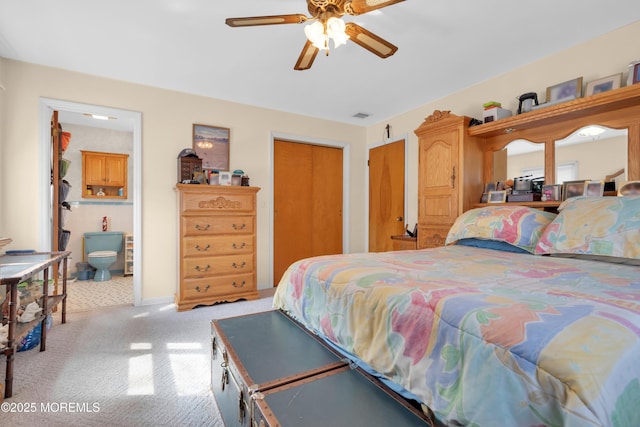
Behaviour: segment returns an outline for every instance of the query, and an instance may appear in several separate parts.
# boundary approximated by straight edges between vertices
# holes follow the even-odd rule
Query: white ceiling
[[[351,42],[331,52],[327,58],[320,52],[311,70],[294,72],[293,67],[305,41],[303,24],[232,28],[223,23],[226,17],[308,13],[304,0],[113,0],[99,2],[83,0],[0,0],[0,56],[12,59],[215,98],[364,126],[383,122],[396,115],[638,20],[640,16],[637,0],[528,1],[498,0],[410,0],[364,15],[348,18],[399,47],[398,52],[388,59],[382,59]],[[358,113],[370,114],[364,119],[353,117]]]

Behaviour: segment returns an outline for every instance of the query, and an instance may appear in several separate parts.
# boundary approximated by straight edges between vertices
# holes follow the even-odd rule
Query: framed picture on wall
[[[202,169],[230,170],[229,162],[230,129],[226,128],[199,124],[193,124],[193,149],[202,161]]]

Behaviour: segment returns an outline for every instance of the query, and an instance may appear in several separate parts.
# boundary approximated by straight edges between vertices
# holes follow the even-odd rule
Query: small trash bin
[[[94,269],[92,268],[88,262],[79,262],[77,263],[76,264],[77,272],[77,276],[78,280],[88,280],[92,278],[94,273]]]

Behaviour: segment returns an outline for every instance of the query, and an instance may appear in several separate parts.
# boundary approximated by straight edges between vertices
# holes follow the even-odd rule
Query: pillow
[[[535,254],[581,254],[593,256],[616,257],[634,259],[640,259],[640,197],[579,197],[568,199],[559,206],[560,213],[554,221],[549,225],[540,239],[536,248]]]
[[[457,241],[455,245],[460,245],[474,247],[490,249],[510,252],[519,253],[530,253],[525,250],[512,245],[508,243],[494,240],[486,240],[474,238],[466,238]]]
[[[458,217],[449,232],[445,243],[450,244],[466,238],[472,238],[504,242],[531,253],[534,253],[539,238],[545,229],[555,218],[556,214],[524,206],[498,205],[500,206],[491,206],[469,210]]]

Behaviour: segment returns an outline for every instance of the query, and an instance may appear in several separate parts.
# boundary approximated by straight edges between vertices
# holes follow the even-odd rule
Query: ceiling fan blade
[[[305,70],[311,68],[319,49],[314,46],[311,41],[307,40],[305,45],[294,67],[295,70]]]
[[[382,58],[386,58],[391,56],[399,49],[394,45],[360,26],[352,22],[346,24],[346,28],[345,31],[352,41]]]
[[[309,18],[302,14],[292,14],[288,15],[258,16],[254,17],[228,18],[224,21],[228,26],[235,27],[257,26],[264,25],[291,24],[298,24],[307,21]]]
[[[351,0],[350,4],[345,5],[345,9],[349,14],[354,15],[358,15],[370,12],[371,11],[382,8],[401,2],[406,0]]]

